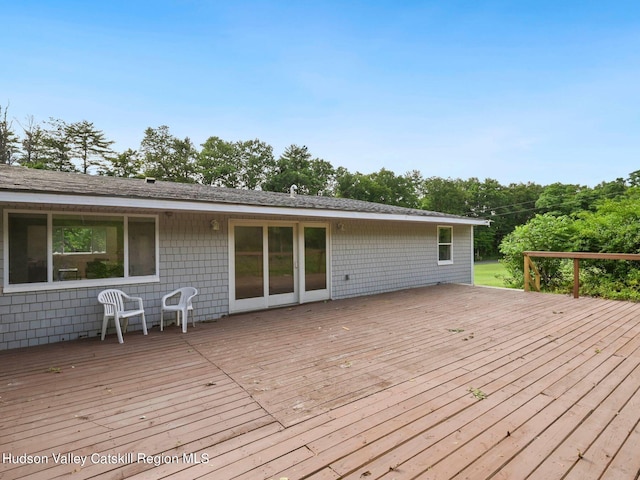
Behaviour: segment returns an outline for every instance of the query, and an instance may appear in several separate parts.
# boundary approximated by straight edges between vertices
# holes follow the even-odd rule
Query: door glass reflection
[[[305,227],[304,231],[305,283],[305,291],[321,290],[327,288],[326,271],[326,229],[323,227]]]
[[[236,226],[234,230],[235,244],[235,299],[242,299],[260,297],[264,297],[263,248],[263,230],[261,226]]]
[[[294,292],[294,268],[293,227],[268,227],[269,276],[269,295],[281,294]]]

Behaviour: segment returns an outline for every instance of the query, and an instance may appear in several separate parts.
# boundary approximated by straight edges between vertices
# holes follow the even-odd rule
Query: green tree
[[[595,212],[585,211],[580,213],[576,222],[580,234],[576,241],[576,247],[579,251],[594,252],[625,253],[640,253],[640,187],[631,187],[624,196],[604,200],[598,204]]]
[[[18,161],[22,165],[28,167],[37,167],[41,165],[46,155],[45,150],[44,140],[46,136],[46,132],[41,125],[36,123],[33,116],[28,116],[25,127],[21,125],[23,129],[22,146],[22,153]]]
[[[630,173],[629,176],[628,181],[630,186],[640,186],[640,170],[636,170],[636,171]]]
[[[458,215],[466,215],[469,211],[467,195],[467,187],[463,181],[459,179],[454,180],[450,178],[445,179],[438,177],[431,177],[424,180],[423,185],[424,196],[421,203],[421,208],[427,210]]]
[[[347,198],[373,202],[379,203],[383,203],[391,197],[391,193],[387,187],[376,182],[374,178],[370,175],[366,175],[359,172],[352,173],[342,167],[337,170],[336,181],[336,196],[343,198]]]
[[[264,182],[263,188],[269,191],[288,192],[292,185],[296,185],[300,194],[311,195],[325,195],[331,193],[335,175],[335,168],[328,162],[318,158],[313,158],[306,146],[290,145],[284,152],[277,161],[274,169]]]
[[[254,140],[240,141],[236,143],[238,149],[240,153],[241,165],[243,165],[243,169],[241,177],[241,188],[254,189],[262,188],[262,186],[268,177],[275,169],[275,161],[273,153],[273,148],[268,144],[257,139]]]
[[[469,189],[478,193],[475,201],[470,201],[470,210],[469,215],[478,216],[491,220],[491,228],[482,228],[476,227],[476,251],[479,257],[490,258],[499,256],[499,246],[505,236],[514,230],[516,226],[524,224],[535,215],[535,203],[539,196],[543,187],[534,183],[513,183],[503,187],[495,180],[488,179]],[[478,179],[469,179],[469,183]]]
[[[410,172],[402,176],[398,176],[393,172],[383,168],[379,171],[370,174],[352,173],[341,167],[337,170],[336,179],[336,195],[345,198],[350,198],[384,204],[400,206],[410,208],[417,208],[419,203],[416,183],[418,179],[415,172]]]
[[[521,288],[524,283],[524,274],[523,251],[571,251],[576,247],[574,242],[576,231],[576,227],[573,219],[566,215],[558,216],[548,213],[547,214],[537,215],[524,225],[517,226],[514,230],[504,238],[500,246],[500,250],[503,255],[502,260],[510,275],[506,280],[510,285]],[[566,279],[563,273],[563,263],[562,259],[546,258],[538,258],[536,264],[541,276],[541,285],[548,289],[558,288],[566,283]]]
[[[100,168],[99,173],[101,175],[129,178],[134,177],[142,177],[142,165],[143,161],[139,153],[136,150],[128,149],[126,151],[113,156],[107,157],[108,165],[104,165]]]
[[[203,182],[208,185],[219,186],[231,188],[238,188],[240,184],[240,170],[239,159],[236,150],[235,145],[216,136],[211,136],[202,145],[198,162]]]
[[[466,193],[468,214],[474,216],[485,218],[496,214],[498,206],[504,205],[508,202],[505,188],[497,180],[488,178],[481,182],[478,178],[473,177],[464,182]]]
[[[78,170],[71,160],[72,156],[72,145],[68,133],[67,125],[63,120],[51,118],[45,123],[49,126],[45,131],[42,141],[43,151],[37,163],[33,165],[36,168],[68,172],[77,172]]]
[[[167,126],[161,126],[157,128],[146,128],[140,150],[143,156],[143,172],[145,176],[153,177],[158,179],[186,183],[192,183],[196,181],[198,152],[189,138],[179,139],[171,135]]]
[[[202,179],[205,184],[233,188],[256,189],[261,188],[267,178],[274,169],[275,163],[271,146],[257,139],[246,141],[229,142],[213,135],[202,146],[199,158],[199,165]]]
[[[411,172],[404,175],[397,175],[391,171],[383,168],[369,175],[374,182],[386,188],[389,192],[379,203],[382,203],[410,208],[417,208],[419,204],[417,192],[417,185],[413,182],[417,181]]]
[[[594,187],[593,190],[594,200],[597,201],[608,199],[613,199],[618,198],[622,196],[626,193],[628,187],[625,179],[621,178],[617,178],[616,180],[607,182],[602,182]]]
[[[588,208],[593,199],[589,194],[589,188],[575,184],[570,184],[554,183],[545,187],[536,202],[535,206],[539,213],[550,213],[554,215],[569,215],[580,211],[586,208]]]
[[[108,155],[112,153],[110,147],[114,142],[106,140],[105,136],[103,132],[95,128],[93,123],[83,120],[66,126],[66,135],[70,144],[70,157],[79,159],[80,163],[80,169],[83,173],[88,174],[91,167],[102,167]]]
[[[13,124],[8,118],[8,106],[4,108],[4,112],[0,105],[0,163],[10,165],[15,164],[18,158],[19,146],[19,139],[13,128]]]

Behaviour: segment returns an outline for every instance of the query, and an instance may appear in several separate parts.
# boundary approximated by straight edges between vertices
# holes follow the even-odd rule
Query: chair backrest
[[[182,305],[186,304],[190,307],[192,298],[196,296],[198,292],[196,288],[192,287],[183,287],[177,290],[180,292],[180,297],[179,304]]]
[[[124,311],[124,307],[123,298],[124,292],[116,289],[110,289],[99,292],[98,299],[99,302],[104,305],[105,315],[113,315],[116,310],[120,312]]]

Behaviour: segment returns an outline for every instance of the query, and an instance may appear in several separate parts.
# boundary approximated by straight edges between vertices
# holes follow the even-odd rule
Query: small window
[[[449,264],[453,263],[452,251],[453,241],[453,234],[452,232],[453,228],[449,226],[438,226],[438,264]]]

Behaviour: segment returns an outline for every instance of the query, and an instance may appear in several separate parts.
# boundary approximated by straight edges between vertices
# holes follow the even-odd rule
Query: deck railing
[[[531,272],[533,271],[533,286],[536,291],[540,291],[540,273],[531,258],[536,257],[573,259],[573,272],[574,276],[573,285],[573,298],[579,298],[579,260],[583,259],[600,260],[623,260],[640,261],[640,254],[606,253],[578,252],[556,252],[534,251],[523,251],[524,259],[524,291],[530,291],[532,284]]]

